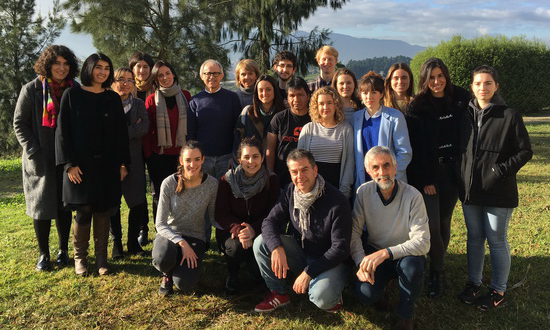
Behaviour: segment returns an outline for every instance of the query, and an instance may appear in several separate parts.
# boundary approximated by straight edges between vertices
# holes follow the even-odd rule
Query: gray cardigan
[[[348,198],[350,198],[354,181],[354,169],[355,167],[353,141],[353,129],[345,120],[337,125],[342,125],[343,135],[343,146],[340,170],[340,183],[339,190]],[[311,137],[315,135],[319,135],[319,123],[310,122],[303,127],[300,134],[297,148],[302,149],[309,150],[311,143]]]
[[[144,102],[135,96],[132,101],[132,107],[125,116],[128,126],[129,148],[131,161],[128,175],[126,176],[121,185],[122,193],[128,206],[130,208],[146,201],[146,189],[145,170],[142,147],[142,137],[147,133],[149,126],[149,120],[147,111]],[[139,123],[137,119],[141,119]]]
[[[57,196],[57,185],[56,174],[55,147],[55,128],[46,127],[42,126],[43,101],[42,90],[42,83],[38,77],[22,87],[15,109],[13,122],[15,134],[23,150],[22,155],[22,170],[23,186],[26,204],[26,214],[34,219],[52,219],[57,217],[57,213],[59,202]]]

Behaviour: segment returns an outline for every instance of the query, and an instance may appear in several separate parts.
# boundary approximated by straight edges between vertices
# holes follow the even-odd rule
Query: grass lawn
[[[46,272],[38,272],[33,269],[39,255],[31,219],[25,215],[25,206],[21,184],[21,165],[19,159],[3,159],[0,165],[0,329],[48,329],[134,329],[204,329],[390,329],[395,317],[393,313],[382,313],[360,304],[354,297],[350,286],[344,293],[344,311],[332,315],[319,310],[304,296],[291,295],[291,304],[270,314],[260,315],[253,312],[254,305],[263,299],[263,292],[253,288],[243,289],[242,296],[231,298],[223,294],[226,270],[223,258],[215,251],[208,251],[199,287],[193,295],[178,294],[168,298],[162,298],[157,295],[161,275],[151,266],[151,258],[134,257],[111,263],[114,274],[106,277],[92,276],[81,278],[75,275],[72,267]],[[455,297],[463,288],[466,280],[466,233],[460,206],[455,209],[451,241],[446,262],[448,288],[444,298],[437,300],[430,300],[424,296],[418,301],[415,315],[416,329],[549,329],[550,320],[550,121],[536,120],[527,122],[535,156],[519,173],[520,206],[515,210],[509,228],[509,240],[512,252],[512,265],[509,283],[510,304],[506,308],[486,313],[460,303]],[[56,253],[57,235],[53,225],[50,245],[52,256]],[[243,268],[241,286],[245,287],[250,278]],[[485,284],[489,283],[490,267],[485,267]],[[390,294],[392,301],[397,302],[397,291],[395,287]],[[124,207],[122,219],[126,219],[128,210]],[[94,270],[94,260],[91,256],[90,270]],[[486,266],[491,265],[487,256]],[[146,249],[151,250],[152,243]]]

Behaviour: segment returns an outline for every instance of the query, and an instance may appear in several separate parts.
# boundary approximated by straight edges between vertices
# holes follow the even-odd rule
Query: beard
[[[379,176],[375,181],[378,186],[381,190],[387,190],[392,188],[394,184],[395,180],[395,176],[390,176],[386,175],[384,176]],[[382,180],[386,180],[387,181],[382,181]]]

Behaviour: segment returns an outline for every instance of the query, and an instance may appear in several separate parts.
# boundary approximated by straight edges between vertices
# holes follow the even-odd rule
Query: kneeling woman
[[[204,156],[201,145],[196,141],[188,141],[182,148],[180,154],[178,172],[164,179],[161,186],[156,219],[156,228],[157,232],[152,253],[154,267],[164,274],[159,290],[159,294],[164,296],[173,293],[173,283],[182,291],[187,291],[193,288],[199,280],[200,268],[206,248],[206,232],[205,215],[213,216],[218,185],[217,180],[202,171]]]
[[[230,169],[221,179],[218,189],[215,217],[217,222],[222,226],[223,230],[217,229],[216,236],[220,249],[225,255],[229,271],[229,275],[226,282],[226,289],[229,294],[237,294],[239,290],[239,270],[241,262],[246,261],[252,277],[262,279],[251,248],[255,237],[260,234],[262,222],[276,202],[280,192],[280,187],[278,179],[274,173],[270,173],[263,165],[263,150],[261,141],[253,137],[243,139],[239,146],[237,155],[239,164],[235,169]]]

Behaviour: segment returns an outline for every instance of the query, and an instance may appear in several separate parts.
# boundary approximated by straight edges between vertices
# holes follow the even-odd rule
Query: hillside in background
[[[426,48],[415,45],[411,45],[405,42],[398,40],[386,40],[366,38],[358,38],[347,35],[332,32],[329,36],[333,46],[339,51],[339,62],[346,64],[351,60],[359,61],[377,57],[389,57],[404,56],[413,58],[417,52],[422,51]],[[232,64],[232,68],[234,68],[243,55],[240,53],[230,52],[229,56]],[[227,71],[227,79],[234,79],[234,74],[233,69]],[[296,33],[299,36],[307,35],[306,32],[300,31]]]

